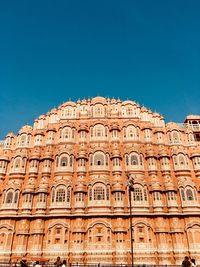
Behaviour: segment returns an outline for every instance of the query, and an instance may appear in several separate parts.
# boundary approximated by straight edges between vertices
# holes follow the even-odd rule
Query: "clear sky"
[[[124,100],[132,99],[149,108],[162,114],[167,121],[182,122],[187,114],[200,114],[200,0],[194,0],[98,0],[57,0],[12,0],[8,0],[0,2],[0,117],[1,121],[0,132],[0,139],[3,139],[7,132],[12,131],[16,132],[25,124],[33,124],[34,119],[69,99],[75,100],[98,95],[112,97],[118,97]]]

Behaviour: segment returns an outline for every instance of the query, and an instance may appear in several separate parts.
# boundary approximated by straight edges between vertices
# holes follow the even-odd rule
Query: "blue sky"
[[[3,139],[7,132],[12,131],[16,132],[25,124],[32,124],[35,118],[69,99],[75,100],[98,95],[134,100],[164,115],[166,121],[182,122],[187,114],[200,114],[200,0],[187,0],[139,0],[124,1],[112,0],[89,1],[63,0],[33,0],[15,1],[1,1],[0,8],[0,117],[1,121],[0,132],[0,139]]]

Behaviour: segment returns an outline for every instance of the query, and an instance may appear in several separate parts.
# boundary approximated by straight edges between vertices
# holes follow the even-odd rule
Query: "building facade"
[[[130,216],[127,181],[131,177],[134,189],[131,193],[134,263],[165,264],[180,264],[184,256],[188,255],[200,260],[200,120],[200,116],[188,116],[183,124],[169,123],[165,124],[163,117],[132,101],[122,101],[118,99],[109,99],[101,97],[74,102],[67,102],[35,120],[33,127],[27,125],[21,128],[18,134],[9,133],[0,146],[0,260],[5,261],[25,257],[29,260],[40,259],[53,261],[58,256],[72,263],[109,263],[124,264],[131,263]]]

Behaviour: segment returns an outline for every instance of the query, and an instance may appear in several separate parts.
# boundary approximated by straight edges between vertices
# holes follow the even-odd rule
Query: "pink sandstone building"
[[[75,102],[67,102],[35,120],[33,127],[27,125],[21,128],[18,134],[9,133],[0,145],[0,262],[25,257],[29,260],[40,259],[53,261],[59,256],[71,263],[95,263],[126,264],[131,262],[130,222],[130,216],[127,181],[130,176],[135,186],[132,192],[132,218],[134,263],[165,264],[180,264],[186,254],[200,261],[200,116],[189,115],[183,124],[169,123],[165,124],[163,117],[132,101],[124,101],[99,97]]]

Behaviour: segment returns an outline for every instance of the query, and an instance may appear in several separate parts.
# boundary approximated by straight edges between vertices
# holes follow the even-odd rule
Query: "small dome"
[[[116,130],[120,131],[120,128],[118,123],[116,122],[112,122],[110,126],[110,130]]]
[[[86,105],[87,104],[87,100],[85,99],[84,98],[81,102],[82,105]]]
[[[112,185],[112,192],[124,192],[125,191],[124,188],[123,184],[118,182],[116,182],[116,183]]]
[[[33,183],[28,183],[30,184],[27,184],[25,189],[24,189],[23,193],[29,193],[34,192],[35,187]]]
[[[115,158],[115,157],[119,158],[123,158],[122,157],[120,153],[119,149],[113,149],[113,152],[111,154],[111,158]]]
[[[91,103],[94,104],[100,103],[103,104],[107,104],[107,102],[106,98],[100,96],[96,96],[98,97],[95,97],[91,99]]]
[[[54,109],[50,109],[52,110],[48,113],[53,114],[57,113],[57,109],[56,108],[52,108]]]
[[[52,159],[53,157],[53,155],[51,151],[46,151],[42,157],[42,159]]]
[[[178,130],[179,131],[184,129],[182,128],[181,125],[178,124],[173,122],[170,122],[166,124],[166,129],[169,130]]]
[[[19,134],[27,133],[31,133],[32,131],[32,127],[30,125],[26,125],[24,126],[19,130]]]
[[[88,132],[89,131],[88,126],[86,123],[82,123],[84,124],[80,124],[78,129],[78,133],[80,131],[87,131]]]
[[[48,184],[44,183],[40,183],[38,188],[38,192],[48,192]]]
[[[200,154],[197,150],[196,152],[192,152],[190,156],[191,158],[194,157],[200,157]]]
[[[141,108],[141,112],[148,112],[148,109],[146,107],[142,106]]]
[[[124,102],[123,100],[122,105],[133,105],[133,106],[137,105],[134,101],[128,100],[125,101]]]
[[[71,106],[74,107],[76,106],[76,103],[72,101],[68,101],[64,103],[60,106],[63,107]]]
[[[9,137],[15,137],[15,134],[13,132],[9,132],[6,136],[6,138]]]
[[[85,150],[80,150],[77,154],[77,159],[83,158],[87,159],[87,154]]]
[[[157,157],[155,154],[155,152],[152,148],[148,148],[146,152],[146,157]]]
[[[158,154],[159,157],[170,157],[168,152],[167,151],[163,149],[164,150],[160,150]]]
[[[40,153],[35,151],[34,152],[30,154],[30,156],[29,160],[33,159],[31,160],[35,159],[38,159],[39,161],[40,157]]]
[[[86,185],[82,183],[78,183],[80,184],[76,184],[74,191],[75,192],[87,192],[86,187]]]
[[[2,155],[0,156],[0,160],[9,161],[10,161],[8,156]]]

